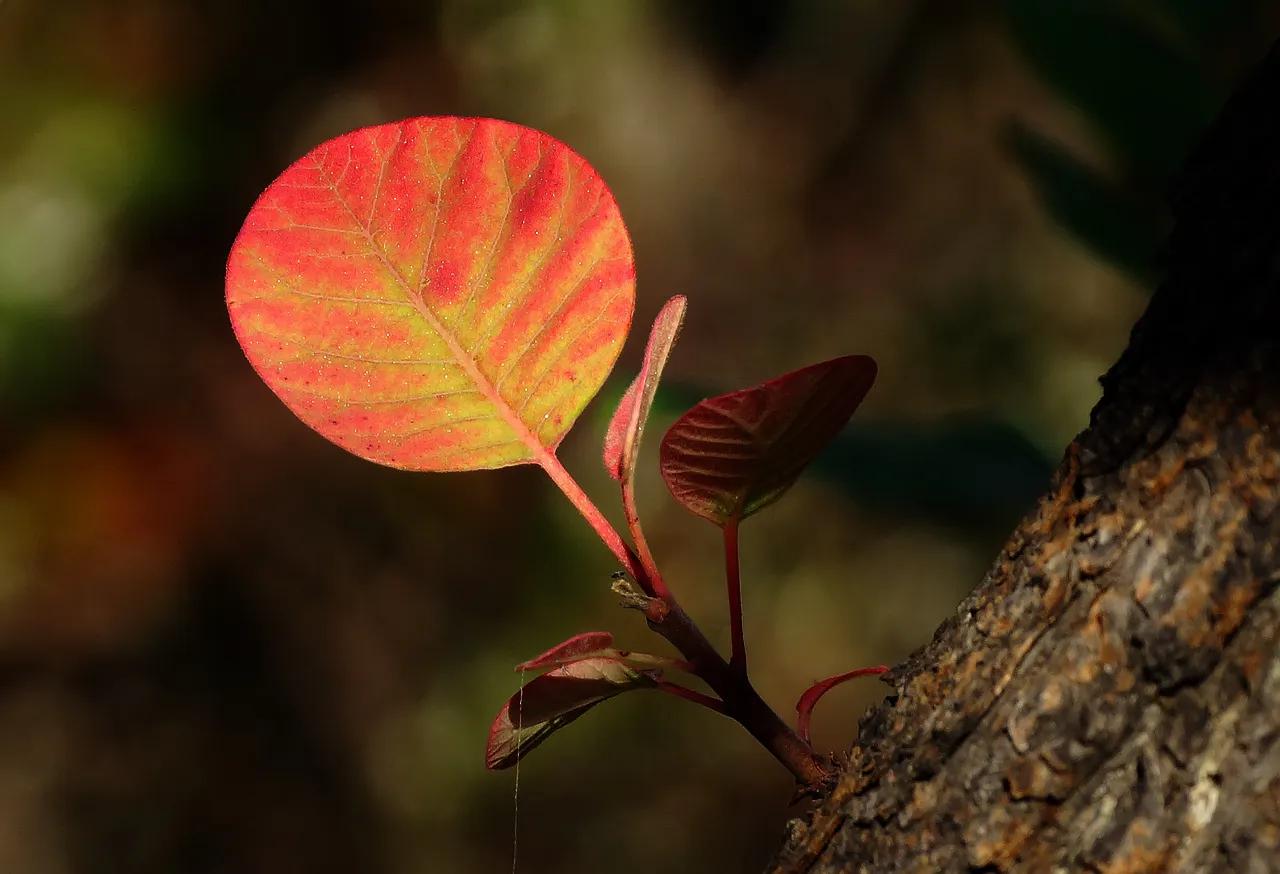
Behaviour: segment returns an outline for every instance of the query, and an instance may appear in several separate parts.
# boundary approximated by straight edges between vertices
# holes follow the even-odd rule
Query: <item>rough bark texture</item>
[[[925,648],[886,676],[894,694],[865,717],[839,785],[805,822],[796,821],[774,872],[949,872],[953,871],[1280,872],[1280,474],[1280,58],[1275,50],[1226,108],[1192,159],[1175,194],[1176,228],[1169,247],[1169,275],[1134,330],[1129,349],[1103,380],[1104,394],[1087,429],[1068,450],[1052,491],[1016,530],[989,574]]]

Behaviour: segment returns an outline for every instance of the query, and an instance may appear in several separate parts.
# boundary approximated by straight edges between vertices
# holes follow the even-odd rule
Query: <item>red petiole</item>
[[[670,601],[670,593],[661,577],[641,526],[635,501],[633,480],[628,476],[621,483],[621,493],[623,506],[628,528],[631,535],[641,563],[645,573],[653,584],[654,596]]]
[[[745,676],[747,671],[746,655],[743,626],[739,561],[738,534],[738,520],[734,518],[727,521],[723,528],[727,593],[731,631],[731,665]]]
[[[703,680],[719,696],[718,700],[679,686],[659,688],[668,693],[701,703],[737,721],[806,787],[818,786],[828,781],[831,775],[830,764],[813,751],[759,696],[745,673],[724,660],[666,587],[649,554],[647,562],[628,546],[599,509],[553,454],[548,451],[537,461],[646,594],[665,603],[665,611],[646,611],[650,627],[670,642],[689,662],[693,674]],[[641,531],[630,486],[623,484],[623,499],[632,533]],[[639,548],[648,556],[648,549],[641,532],[637,539]]]
[[[718,699],[669,681],[659,680],[656,685],[657,690],[698,704],[722,715],[727,715],[724,703]]]
[[[824,679],[812,685],[803,693],[796,706],[797,714],[797,730],[800,736],[806,743],[810,743],[810,725],[813,709],[820,699],[833,688],[855,678],[881,675],[889,670],[887,666],[879,665],[854,670]]]

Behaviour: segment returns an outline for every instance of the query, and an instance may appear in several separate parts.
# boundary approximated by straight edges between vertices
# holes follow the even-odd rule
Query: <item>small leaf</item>
[[[688,300],[680,294],[668,300],[656,318],[649,337],[640,373],[624,394],[609,424],[605,437],[604,458],[605,467],[615,480],[629,482],[633,474],[644,427],[648,419],[663,371],[683,323]]]
[[[692,512],[722,527],[730,520],[742,520],[778,499],[829,441],[839,432],[873,385],[877,369],[873,360],[866,356],[844,356],[794,371],[754,387],[704,400],[683,415],[668,431],[661,445],[661,473],[674,498]]]
[[[625,691],[655,686],[655,677],[649,672],[636,671],[621,661],[610,658],[590,658],[568,664],[535,678],[509,699],[495,719],[490,730],[486,752],[486,768],[497,770],[511,766],[554,732],[576,719],[597,704]]]
[[[628,387],[620,399],[617,407],[610,419],[605,434],[603,452],[603,461],[607,472],[616,482],[625,480],[624,461],[624,445],[631,412],[635,406],[635,399],[640,377],[636,377]]]
[[[646,653],[615,649],[612,645],[613,637],[609,632],[585,632],[574,636],[530,660],[515,666],[517,671],[541,670],[558,667],[593,658],[604,658],[624,662],[633,667],[648,669],[670,669],[690,672],[693,668],[687,661]]]
[[[574,636],[530,660],[516,666],[516,671],[538,670],[580,660],[594,654],[611,649],[613,641],[612,633],[606,632],[585,632]]]
[[[858,669],[824,679],[814,684],[803,693],[796,705],[797,717],[797,733],[807,743],[810,739],[810,724],[813,709],[821,698],[833,688],[853,679],[865,676],[878,676],[888,671],[887,666],[880,665]]]
[[[439,471],[493,468],[537,461],[553,452],[612,367],[629,328],[634,301],[632,247],[614,199],[594,170],[569,148],[541,132],[492,119],[419,118],[359,130],[325,142],[288,168],[256,201],[234,243],[227,266],[227,304],[238,340],[260,377],[305,424],[358,456],[393,467]]]

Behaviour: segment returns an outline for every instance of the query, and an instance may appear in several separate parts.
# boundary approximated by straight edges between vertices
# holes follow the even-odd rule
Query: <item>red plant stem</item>
[[[642,529],[635,501],[633,480],[629,477],[622,480],[621,489],[622,501],[628,527],[645,572],[652,584],[655,596],[669,601],[671,597],[658,569]]]
[[[739,723],[806,787],[819,785],[827,781],[831,773],[828,764],[813,752],[810,746],[785,724],[758,694],[747,677],[730,666],[707,640],[700,630],[677,603],[668,600],[669,613],[661,623],[650,622],[650,626],[675,646],[696,668],[694,673],[710,686],[723,702],[725,714]]]
[[[730,665],[745,676],[747,672],[747,666],[742,613],[738,535],[738,519],[731,519],[723,526],[727,593],[731,631],[731,654]]]
[[[675,683],[663,680],[658,680],[656,686],[658,690],[666,693],[698,704],[722,715],[726,715],[724,703],[718,699],[704,694]]]
[[[651,588],[648,576],[638,558],[554,454],[548,451],[537,458],[539,464],[592,528],[610,551],[650,597],[659,597]]]
[[[858,669],[823,679],[812,685],[803,693],[796,706],[797,714],[797,730],[800,736],[806,743],[810,743],[810,725],[813,709],[821,698],[833,688],[852,679],[872,675],[877,676],[885,673],[890,669],[882,664]]]
[[[662,597],[668,609],[659,622],[649,618],[650,627],[670,642],[690,663],[693,673],[707,683],[720,699],[725,714],[739,723],[787,769],[803,787],[820,786],[831,777],[830,765],[778,717],[752,686],[746,675],[732,668],[714,648],[667,590]],[[537,457],[538,462],[642,589],[652,597],[658,597],[653,582],[643,564],[554,455],[548,450]]]

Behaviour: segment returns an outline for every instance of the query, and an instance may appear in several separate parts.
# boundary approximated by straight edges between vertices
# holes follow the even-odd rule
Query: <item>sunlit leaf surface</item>
[[[358,130],[322,144],[287,169],[257,200],[234,244],[227,267],[227,303],[237,336],[254,368],[297,417],[329,439],[363,458],[400,468],[443,471],[498,467],[532,461],[555,448],[611,369],[628,330],[635,298],[631,244],[611,193],[584,159],[545,134],[501,121],[444,117],[415,119]]]

